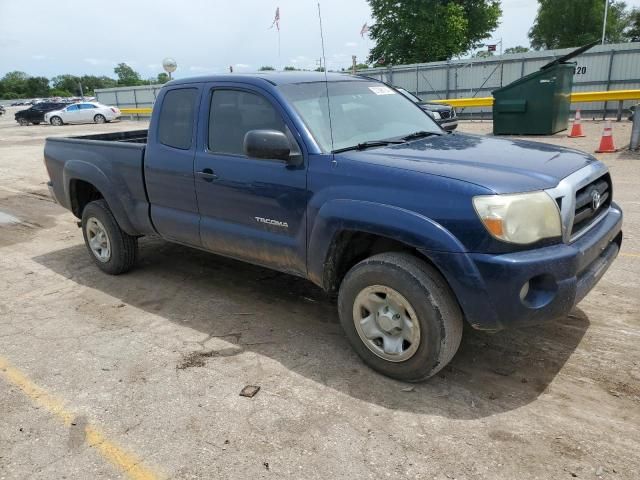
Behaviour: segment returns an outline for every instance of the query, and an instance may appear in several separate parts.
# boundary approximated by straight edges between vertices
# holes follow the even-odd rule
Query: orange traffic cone
[[[584,137],[585,137],[584,133],[583,132],[581,124],[581,120],[580,109],[577,109],[576,111],[574,120],[570,134],[568,136],[569,138]]]
[[[607,121],[605,124],[602,135],[599,148],[596,151],[596,153],[613,153],[617,151],[614,145],[612,133],[612,126],[610,121]]]

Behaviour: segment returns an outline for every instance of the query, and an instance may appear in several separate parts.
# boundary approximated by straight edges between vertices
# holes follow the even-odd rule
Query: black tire
[[[33,123],[34,125],[38,125],[42,122],[36,121],[34,121]]]
[[[101,114],[96,114],[94,117],[94,123],[99,124],[107,123],[106,122],[106,118]]]
[[[83,236],[89,253],[94,262],[103,271],[112,275],[116,275],[124,273],[130,270],[136,262],[138,245],[136,237],[129,235],[120,228],[115,219],[105,200],[96,200],[88,204],[84,209],[82,216],[82,224]],[[102,262],[92,249],[89,243],[89,235],[87,227],[91,219],[96,219],[103,226],[109,241],[110,247],[110,254],[108,260]]]
[[[339,316],[343,328],[353,348],[369,367],[383,374],[402,381],[415,382],[425,380],[440,371],[454,356],[460,344],[463,328],[463,315],[453,293],[445,280],[436,269],[421,259],[406,253],[390,252],[375,255],[355,265],[346,275],[340,287],[338,301]],[[415,312],[420,328],[420,338],[417,349],[410,358],[400,362],[395,362],[381,358],[372,351],[361,338],[355,326],[354,315],[354,302],[361,291],[372,285],[380,285],[391,288],[402,295],[408,301]]]
[[[61,118],[62,117],[56,116],[55,116],[50,119],[50,124],[56,126],[62,126],[64,123]]]
[[[27,126],[29,125],[29,121],[28,120],[24,118],[20,118],[18,121],[19,125],[23,126]]]

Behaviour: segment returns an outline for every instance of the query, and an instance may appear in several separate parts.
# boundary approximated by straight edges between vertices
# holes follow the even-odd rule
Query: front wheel
[[[104,272],[114,275],[124,273],[131,269],[135,263],[137,255],[137,238],[129,235],[120,228],[108,206],[104,200],[97,200],[88,204],[85,208],[82,215],[82,226],[85,243],[94,262]]]
[[[29,121],[24,118],[20,118],[18,121],[19,125],[23,126],[27,126],[29,125]]]
[[[106,122],[106,118],[101,114],[96,114],[94,117],[94,122],[97,124],[102,124]]]
[[[63,124],[63,123],[62,119],[58,116],[55,116],[50,119],[50,121],[51,125],[56,126],[62,126]]]
[[[396,379],[411,382],[424,380],[436,374],[453,358],[461,341],[463,326],[463,316],[455,298],[447,283],[437,270],[419,258],[406,253],[390,252],[373,256],[355,265],[346,275],[340,287],[338,302],[340,321],[352,346],[361,358],[374,370]]]

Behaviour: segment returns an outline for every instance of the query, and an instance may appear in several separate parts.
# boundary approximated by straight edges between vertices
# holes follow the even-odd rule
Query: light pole
[[[605,41],[606,25],[608,12],[609,0],[605,0],[605,5],[604,16],[602,33],[602,37],[601,44],[603,44],[604,46]]]
[[[163,66],[164,70],[168,73],[169,79],[170,80],[172,80],[172,72],[174,72],[177,68],[177,62],[173,59],[168,57],[163,60]]]

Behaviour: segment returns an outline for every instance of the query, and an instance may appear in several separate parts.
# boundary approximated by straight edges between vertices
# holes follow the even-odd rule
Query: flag
[[[270,29],[275,25],[278,31],[280,30],[279,28],[280,14],[279,7],[277,7],[276,10],[274,19]]]
[[[363,39],[364,37],[364,35],[369,32],[369,28],[367,24],[368,23],[364,23],[364,24],[361,29],[360,34]]]
[[[491,52],[495,52],[497,47],[497,45],[495,44],[488,44],[487,47],[488,51]]]

